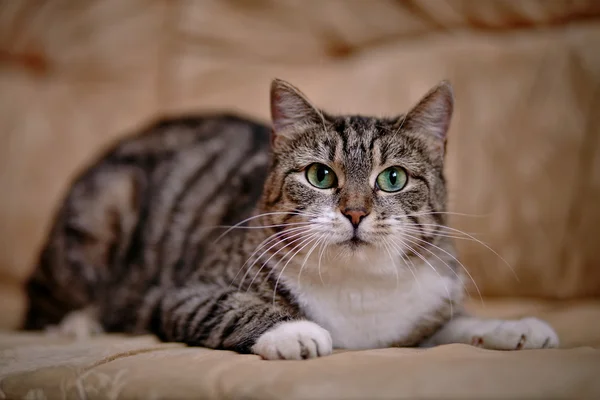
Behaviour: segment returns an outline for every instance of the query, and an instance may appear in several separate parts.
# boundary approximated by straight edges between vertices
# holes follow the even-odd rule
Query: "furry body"
[[[253,352],[268,358],[304,358],[329,354],[333,346],[354,349],[474,340],[460,308],[463,292],[462,271],[449,236],[444,234],[446,193],[443,166],[446,133],[452,110],[452,94],[447,83],[433,89],[414,109],[398,117],[330,116],[315,108],[296,88],[277,80],[272,87],[273,128],[232,114],[165,120],[118,144],[75,180],[58,214],[36,271],[28,285],[30,305],[25,326],[33,330],[60,323],[73,311],[94,309],[94,317],[106,331],[151,332],[166,340],[246,353]],[[543,346],[557,346],[553,330],[542,323],[529,337],[549,338]],[[523,325],[510,330],[520,338]],[[503,345],[511,349],[513,335]]]

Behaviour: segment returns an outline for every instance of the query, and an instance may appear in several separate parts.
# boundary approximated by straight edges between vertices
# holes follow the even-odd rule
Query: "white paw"
[[[531,349],[554,348],[558,347],[559,343],[558,334],[545,322],[536,318],[525,318],[520,320],[494,321],[486,321],[476,328],[477,333],[472,338],[472,344],[476,346],[488,349],[501,350],[512,350]]]
[[[332,340],[329,332],[313,322],[307,321],[293,321],[278,324],[260,336],[255,344],[252,348],[253,353],[257,354],[268,360],[275,360],[279,359],[292,360],[298,360],[329,355],[332,351]]]
[[[78,340],[87,338],[94,334],[98,334],[104,332],[99,322],[95,319],[93,311],[86,309],[72,312],[65,316],[58,325],[46,327],[46,332],[51,335],[73,337]]]

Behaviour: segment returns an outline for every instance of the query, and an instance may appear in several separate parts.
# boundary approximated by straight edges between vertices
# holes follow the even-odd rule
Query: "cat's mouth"
[[[350,239],[345,242],[345,243],[351,247],[354,248],[362,247],[363,246],[368,245],[368,242],[365,241],[361,239],[356,235],[355,235]]]

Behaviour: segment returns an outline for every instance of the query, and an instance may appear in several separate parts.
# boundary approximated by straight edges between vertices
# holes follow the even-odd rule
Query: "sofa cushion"
[[[473,305],[472,310],[479,314],[507,318],[533,315],[547,319],[558,331],[561,341],[561,349],[504,352],[485,350],[465,345],[449,345],[426,349],[393,348],[351,352],[338,350],[332,356],[305,361],[265,361],[254,355],[240,355],[230,352],[186,347],[180,344],[160,343],[152,336],[130,337],[118,335],[103,335],[87,341],[75,342],[63,338],[47,337],[33,333],[0,333],[0,398],[54,399],[59,398],[117,399],[134,398],[154,399],[163,398],[330,399],[449,398],[540,398],[596,398],[600,396],[600,382],[598,378],[600,359],[600,302],[548,303],[512,299],[503,301],[485,301],[485,308]]]

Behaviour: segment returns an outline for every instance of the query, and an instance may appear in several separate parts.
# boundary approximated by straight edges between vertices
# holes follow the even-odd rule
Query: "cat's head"
[[[262,212],[269,213],[276,224],[288,224],[278,228],[285,231],[290,247],[319,243],[348,250],[352,253],[368,248],[417,249],[424,244],[435,241],[435,227],[445,223],[446,190],[443,169],[446,138],[453,109],[453,93],[449,83],[442,82],[428,93],[407,113],[390,118],[381,118],[362,116],[333,116],[317,108],[297,88],[282,80],[274,80],[271,87],[272,139],[272,162],[262,202]]]

